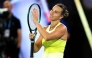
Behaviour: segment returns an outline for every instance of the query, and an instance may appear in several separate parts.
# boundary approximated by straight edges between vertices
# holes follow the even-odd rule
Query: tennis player
[[[32,13],[34,18],[34,22],[40,34],[39,38],[37,40],[34,44],[34,53],[38,52],[43,45],[44,47],[44,52],[42,58],[63,58],[65,48],[67,40],[67,32],[68,34],[66,26],[62,23],[60,21],[61,19],[68,16],[69,14],[67,9],[63,4],[59,3],[55,5],[50,12],[50,17],[49,17],[51,21],[51,24],[48,26],[43,28],[43,27],[39,24],[37,18],[38,20],[38,16],[37,9],[34,9],[33,13]],[[31,38],[32,38],[36,35],[30,33],[29,36]]]

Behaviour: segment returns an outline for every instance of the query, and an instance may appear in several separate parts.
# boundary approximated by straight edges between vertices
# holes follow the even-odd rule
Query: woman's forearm
[[[37,43],[34,43],[34,53],[38,52],[40,48],[35,44]]]
[[[43,36],[45,40],[47,40],[49,35],[48,31],[47,33],[46,31],[43,27],[42,29],[42,26],[37,22],[36,21],[36,26],[41,35]]]

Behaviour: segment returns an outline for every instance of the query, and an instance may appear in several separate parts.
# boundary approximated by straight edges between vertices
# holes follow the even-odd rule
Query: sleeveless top
[[[63,53],[65,48],[66,42],[66,40],[62,40],[61,38],[57,38],[52,40],[46,41],[43,37],[42,41],[42,45],[43,45],[45,49],[44,48],[44,52],[50,53],[57,52],[62,52]],[[62,23],[58,23],[53,30],[49,31],[50,27],[50,24],[46,30],[49,34],[50,33],[54,31],[57,27],[58,26]],[[58,34],[57,33],[57,35],[58,35]]]

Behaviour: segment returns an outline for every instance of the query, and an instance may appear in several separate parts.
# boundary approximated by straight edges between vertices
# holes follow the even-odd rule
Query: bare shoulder
[[[67,31],[67,27],[65,25],[61,23],[57,28],[57,30]]]
[[[63,24],[62,23],[59,27],[59,30],[62,29],[60,30],[64,32],[62,38],[60,39],[67,40],[67,27]]]

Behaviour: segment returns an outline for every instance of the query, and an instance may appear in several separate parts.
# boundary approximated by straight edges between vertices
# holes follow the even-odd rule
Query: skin
[[[54,31],[51,33],[46,32],[46,28],[49,26],[42,28],[42,27],[38,22],[37,17],[38,19],[38,13],[36,9],[34,9],[33,13],[32,13],[34,18],[34,22],[40,34],[40,35],[37,41],[35,42],[34,47],[34,52],[35,52],[39,51],[42,46],[42,38],[43,38],[47,41],[52,40],[58,38],[59,38],[63,40],[67,40],[67,31],[66,26],[62,24],[58,26],[55,30],[56,31]],[[58,7],[60,6],[55,5],[50,12],[50,17],[49,17],[51,21],[51,22],[50,26],[51,24],[50,29],[51,31],[60,21],[63,17],[63,15],[61,15],[62,11],[62,8]],[[29,34],[30,39],[31,38],[34,37],[34,34]],[[61,38],[61,37],[62,37],[63,38]]]
[[[9,1],[5,1],[3,4],[3,8],[7,8],[8,9],[10,13],[8,17],[9,19],[11,17],[12,13],[11,14],[12,7],[11,3]],[[21,29],[18,29],[17,31],[18,35],[17,39],[18,41],[18,45],[17,46],[19,49],[21,42]]]

